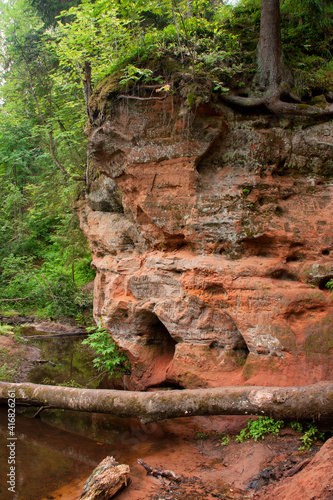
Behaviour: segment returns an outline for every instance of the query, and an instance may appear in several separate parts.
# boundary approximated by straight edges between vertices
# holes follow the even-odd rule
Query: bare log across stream
[[[80,332],[70,333],[64,333],[58,332],[60,333],[43,334],[31,336],[25,336],[23,335],[24,340],[28,341],[33,340],[40,340],[57,338],[61,338],[82,337],[86,337],[88,336],[88,332],[84,331]]]
[[[323,416],[333,416],[333,382],[324,382],[302,387],[262,387],[256,386],[234,387],[223,387],[203,389],[194,389],[148,392],[141,392],[95,389],[84,389],[23,383],[0,382],[0,404],[7,404],[7,400],[15,394],[16,404],[24,404],[34,406],[48,406],[52,408],[104,413],[111,414],[122,417],[136,417],[147,423],[170,418],[199,415],[203,416],[212,415],[269,415],[278,418],[311,418]]]

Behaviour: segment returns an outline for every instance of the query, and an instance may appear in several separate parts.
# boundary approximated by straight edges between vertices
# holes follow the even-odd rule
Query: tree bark
[[[311,386],[297,387],[259,387],[255,386],[235,387],[223,387],[204,389],[195,389],[149,392],[118,391],[118,390],[83,389],[22,383],[0,382],[0,403],[5,404],[15,394],[16,404],[27,404],[33,406],[42,406],[47,405],[52,408],[113,414],[122,417],[136,417],[147,423],[175,417],[218,415],[268,415],[277,418],[313,418],[323,416],[333,416],[333,382],[319,383]]]
[[[91,475],[84,484],[83,491],[80,497],[80,500],[108,500],[112,498],[121,490],[129,484],[130,480],[129,476],[130,470],[129,466],[124,464],[119,465],[114,459],[114,457],[107,457],[96,467]]]
[[[246,97],[230,94],[224,94],[220,97],[226,102],[242,108],[258,108],[263,106],[269,111],[277,116],[302,117],[315,119],[330,118],[333,114],[333,103],[326,103],[325,107],[314,106],[303,103],[290,89],[289,85],[292,81],[292,77],[290,72],[285,66],[283,62],[283,55],[281,37],[280,8],[280,0],[261,0],[261,20],[259,41],[258,48],[257,72],[262,93],[258,95]]]
[[[86,61],[85,60],[84,67],[84,76],[85,76],[83,81],[84,97],[86,105],[86,110],[87,116],[89,117],[91,124],[93,121],[93,116],[90,107],[89,103],[92,92],[91,70],[91,66],[90,62]]]
[[[280,11],[279,0],[261,0],[261,21],[259,42],[258,67],[260,78],[260,84],[265,88],[273,85],[277,85],[286,80],[287,73],[282,60],[283,55],[282,50],[280,18]]]

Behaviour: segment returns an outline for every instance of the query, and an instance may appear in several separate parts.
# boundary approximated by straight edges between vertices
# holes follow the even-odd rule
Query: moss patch
[[[333,349],[333,313],[331,313],[323,320],[312,325],[304,332],[305,336],[304,349],[308,357],[309,356],[319,354],[328,355],[332,353]]]

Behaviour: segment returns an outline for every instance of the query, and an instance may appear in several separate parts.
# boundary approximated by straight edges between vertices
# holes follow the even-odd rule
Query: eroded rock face
[[[90,134],[90,156],[101,173],[113,179],[121,192],[122,208],[112,201],[112,191],[106,195],[108,212],[99,211],[91,202],[80,205],[81,225],[89,240],[96,270],[94,316],[103,321],[115,340],[129,353],[134,368],[129,387],[141,389],[166,383],[183,387],[248,384],[281,385],[301,385],[329,378],[333,367],[333,314],[331,294],[324,285],[333,275],[333,221],[333,123],[311,125],[303,130],[287,121],[268,116],[252,117],[241,116],[217,103],[214,108],[205,105],[195,113],[188,113],[174,96],[161,101],[134,101],[114,105],[112,116],[106,116],[104,124]]]

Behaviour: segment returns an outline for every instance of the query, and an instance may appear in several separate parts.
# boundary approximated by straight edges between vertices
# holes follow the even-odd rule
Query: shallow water
[[[43,420],[30,418],[20,415],[16,416],[16,494],[9,492],[6,487],[7,475],[9,471],[8,456],[7,408],[0,408],[0,499],[5,500],[40,500],[48,498],[62,498],[68,500],[75,500],[82,490],[82,485],[99,462],[109,455],[114,456],[119,463],[126,463],[130,465],[132,479],[137,483],[147,481],[145,471],[136,465],[136,460],[158,454],[171,454],[186,435],[193,437],[202,427],[201,419],[179,419],[146,425],[141,424],[137,419],[122,419],[107,415],[78,412],[49,410],[42,412]],[[148,479],[148,486],[155,486],[155,479]],[[124,498],[130,498],[124,493]]]
[[[168,468],[173,468],[175,460],[179,460],[178,455],[188,455],[190,463],[193,450],[190,444],[186,446],[186,440],[193,441],[197,433],[210,429],[210,419],[200,417],[169,420],[144,426],[138,419],[122,419],[109,415],[59,410],[45,410],[40,413],[38,418],[32,418],[37,408],[24,412],[30,414],[29,418],[20,414],[16,415],[15,453],[16,493],[9,492],[7,483],[9,448],[8,450],[7,408],[0,406],[0,499],[5,500],[42,500],[51,499],[74,500],[79,498],[84,482],[102,459],[111,455],[120,463],[127,463],[131,468],[131,487],[119,495],[119,500],[130,500],[145,499],[156,487],[156,479],[146,476],[144,469],[137,464],[137,459],[141,458],[148,461],[154,457]],[[29,341],[41,349],[41,358],[51,362],[56,366],[46,363],[33,369],[29,376],[29,382],[42,383],[49,379],[59,383],[73,379],[83,385],[96,374],[92,366],[92,353],[81,345],[82,337],[46,339]],[[37,334],[34,328],[24,332],[25,336]]]
[[[9,442],[7,428],[7,408],[0,408],[0,498],[4,500],[9,499],[38,500],[43,498],[63,484],[68,484],[76,477],[88,477],[92,470],[105,456],[110,450],[103,449],[95,442],[87,438],[78,437],[61,429],[57,429],[38,419],[27,418],[20,415],[16,415],[15,452],[16,493],[9,492],[7,482],[9,470],[8,460],[9,454],[7,443]]]
[[[94,367],[92,362],[94,357],[93,353],[88,346],[82,345],[83,335],[74,335],[72,334],[59,336],[48,332],[44,332],[32,327],[21,327],[21,335],[26,338],[38,336],[40,339],[31,339],[26,343],[38,347],[41,351],[41,359],[47,362],[38,364],[29,372],[28,381],[33,383],[48,384],[62,384],[73,380],[76,385],[88,386],[88,383],[90,388],[95,388],[98,383],[98,372]]]

